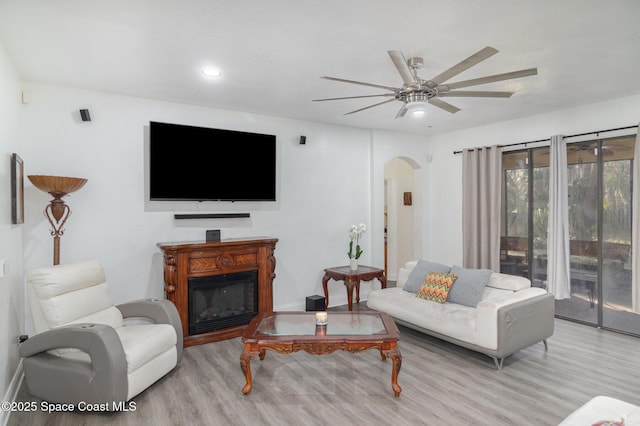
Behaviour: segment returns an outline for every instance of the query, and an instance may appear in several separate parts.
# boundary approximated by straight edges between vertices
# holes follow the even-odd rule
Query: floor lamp
[[[44,213],[52,227],[51,234],[54,240],[53,261],[54,266],[60,264],[60,238],[64,232],[63,226],[71,213],[71,208],[61,199],[65,196],[70,193],[78,190],[84,186],[87,180],[82,178],[55,176],[36,175],[29,175],[28,178],[36,188],[48,193],[54,197],[46,207]]]

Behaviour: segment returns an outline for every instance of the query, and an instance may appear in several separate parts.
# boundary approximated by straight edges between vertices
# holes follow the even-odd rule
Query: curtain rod
[[[638,125],[634,125],[630,126],[622,127],[617,128],[602,130],[570,135],[564,137],[565,139],[575,137],[584,136],[592,134],[597,134],[621,130],[625,130],[634,128],[638,128]],[[550,141],[550,137],[545,139],[535,140],[536,141],[521,142],[503,145],[498,145],[498,148],[515,146],[520,145],[524,145],[542,142]],[[459,154],[464,151],[454,151],[453,154]]]

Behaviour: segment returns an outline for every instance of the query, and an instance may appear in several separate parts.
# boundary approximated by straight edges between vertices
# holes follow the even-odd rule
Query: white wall
[[[2,45],[0,45],[0,204],[0,259],[6,262],[7,268],[5,276],[0,278],[0,393],[5,401],[13,399],[13,393],[18,389],[14,379],[20,359],[18,355],[18,338],[24,326],[24,295],[22,283],[22,225],[11,225],[11,186],[10,163],[11,153],[20,153],[19,138],[20,87],[16,73]],[[0,410],[0,424],[4,424],[8,413]]]
[[[557,134],[568,135],[635,125],[640,121],[640,94],[610,101],[597,103],[501,123],[436,136],[429,138],[429,149],[434,161],[426,169],[424,180],[428,200],[422,226],[427,230],[423,235],[424,252],[427,258],[447,264],[462,264],[462,242],[463,241],[461,216],[462,202],[462,158],[460,154],[452,154],[464,148],[500,144],[507,144],[545,139]],[[626,134],[634,133],[638,130],[627,130]]]
[[[203,240],[206,229],[221,229],[222,237],[267,236],[279,238],[275,253],[277,261],[274,288],[274,308],[279,309],[304,309],[305,296],[322,293],[321,278],[325,267],[347,264],[347,229],[354,223],[371,223],[370,132],[366,131],[250,114],[147,100],[33,83],[24,83],[32,98],[23,110],[24,122],[36,124],[24,126],[20,151],[27,174],[45,174],[84,177],[89,181],[82,189],[65,198],[73,211],[61,241],[61,264],[95,256],[104,263],[115,302],[144,297],[163,297],[162,260],[156,244],[160,242]],[[277,138],[279,175],[277,203],[177,203],[173,210],[158,211],[158,207],[145,202],[145,128],[150,120],[275,134]],[[29,270],[52,263],[52,240],[42,211],[51,197],[26,182],[25,269]],[[174,210],[178,212],[209,212],[250,211],[251,219],[180,221],[173,220]],[[340,283],[330,284],[331,304],[346,303],[345,287]],[[366,234],[361,242],[364,248],[362,264],[383,265],[372,261],[372,234]],[[78,115],[79,108],[89,108],[92,122],[81,122]],[[306,146],[298,143],[300,134],[308,136]],[[239,176],[251,172],[238,169]],[[166,209],[169,203],[160,205]]]

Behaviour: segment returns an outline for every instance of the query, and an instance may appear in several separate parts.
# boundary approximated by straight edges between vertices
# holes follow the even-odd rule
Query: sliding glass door
[[[629,333],[640,335],[640,315],[632,310],[631,251],[631,215],[634,136],[567,144],[571,298],[556,301],[556,316]],[[503,224],[501,246],[501,271],[529,277],[535,286],[547,287],[547,260],[546,251],[548,207],[549,147],[503,153]]]
[[[556,301],[556,315],[593,324],[598,324],[598,310],[596,306],[600,273],[600,265],[598,257],[600,243],[598,223],[601,201],[599,196],[601,164],[597,155],[599,141],[567,144],[567,155],[568,203],[570,262],[571,298]]]
[[[598,296],[602,299],[601,307],[602,311],[602,326],[640,334],[640,321],[638,313],[634,312],[632,306],[631,256],[632,186],[632,174],[634,150],[634,142],[632,138],[604,141],[600,147],[603,161],[602,196],[603,201],[602,228],[602,269],[601,290]]]
[[[504,209],[502,217],[501,248],[501,272],[514,275],[529,276],[529,232],[529,151],[516,151],[502,154],[503,174],[502,205]]]
[[[546,287],[546,257],[548,214],[549,156],[549,147],[543,147],[534,149],[504,153],[502,161],[503,167],[503,194],[502,204],[504,208],[502,219],[501,256],[501,272],[531,278],[533,286]]]

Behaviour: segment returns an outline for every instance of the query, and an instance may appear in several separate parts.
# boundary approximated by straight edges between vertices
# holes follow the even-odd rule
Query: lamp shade
[[[58,176],[38,175],[29,175],[28,178],[35,187],[56,197],[60,197],[80,189],[86,184],[87,179],[82,178]]]

